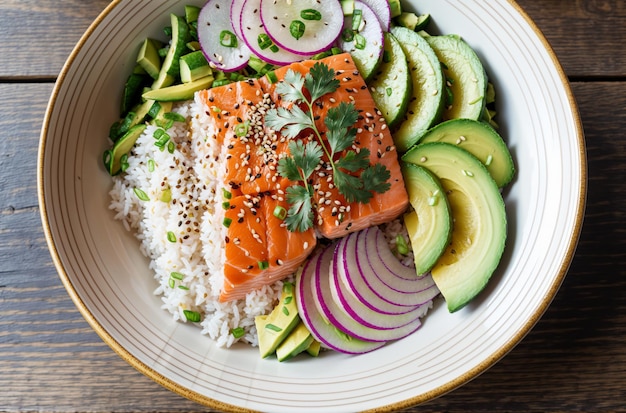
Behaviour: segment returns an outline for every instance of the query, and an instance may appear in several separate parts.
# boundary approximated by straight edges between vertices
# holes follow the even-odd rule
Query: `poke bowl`
[[[573,96],[556,56],[534,23],[514,1],[404,0],[389,8],[389,25],[380,22],[380,41],[364,29],[359,7],[375,12],[376,0],[349,2],[315,1],[287,31],[266,43],[267,50],[286,37],[281,58],[262,60],[265,37],[254,31],[253,42],[244,42],[252,12],[240,12],[258,1],[113,0],[83,35],[62,70],[46,111],[39,150],[38,187],[43,227],[58,274],[76,306],[100,337],[130,365],[174,392],[206,406],[225,411],[393,411],[428,401],[455,389],[484,372],[515,347],[543,315],[567,273],[581,230],[586,194],[586,162],[583,132]],[[456,119],[450,114],[469,89],[458,89],[461,80],[484,91],[477,115],[458,114],[457,128],[475,121],[501,138],[511,164],[504,178],[493,177],[492,158],[462,150],[472,131],[457,133],[452,143],[428,142],[434,130]],[[452,76],[454,58],[435,52],[438,90],[419,80],[409,45],[440,53],[439,38],[470,49],[480,63],[484,79],[475,73]],[[416,271],[418,250],[407,215],[421,217],[420,210],[446,210],[447,232],[439,248],[427,242],[425,255],[438,254],[427,268]],[[262,189],[261,173],[242,160],[229,164],[233,142],[247,142],[256,126],[265,132],[258,139],[262,146],[271,122],[275,141],[254,156],[268,164],[266,185],[284,184]],[[401,303],[373,288],[368,294],[387,311],[371,307],[362,294],[377,276],[391,262],[403,275],[394,277],[395,286],[422,283],[416,292],[433,291],[428,297],[402,292]],[[302,329],[305,339],[286,351],[277,343],[264,355],[263,330],[276,334],[290,316],[289,333]],[[200,53],[203,64],[197,67],[178,55],[169,58],[184,79],[172,80],[164,68],[180,31],[186,32],[185,54]],[[326,33],[313,35],[301,51],[298,42],[319,19],[314,3],[339,7]],[[463,262],[459,231],[464,222],[489,221],[464,247],[484,246]],[[458,277],[484,269],[475,287],[450,285],[442,272],[459,260]],[[412,107],[437,98],[439,107],[422,131],[416,133]],[[454,193],[484,181],[469,197],[488,208],[464,217]],[[448,167],[428,166],[444,145],[443,162],[450,156],[468,184],[456,186]],[[396,79],[404,73],[408,87],[399,116],[390,102],[402,89]],[[123,143],[133,130],[123,122],[143,105],[150,112],[134,123],[135,136]],[[135,74],[143,83],[134,103],[127,99],[129,81]],[[437,185],[421,205],[414,199],[426,181]],[[380,51],[375,68],[362,50],[375,43]],[[347,315],[369,325],[350,330],[340,324]],[[366,221],[350,210],[359,205],[372,206]],[[408,164],[427,172],[413,188],[414,175]],[[396,39],[402,58],[395,60],[388,38]],[[152,72],[148,57],[151,46],[160,66]],[[327,170],[354,183],[326,180]],[[359,147],[367,135],[381,147]],[[386,64],[392,84],[379,83]],[[340,315],[327,308],[331,301],[344,308]],[[236,112],[255,100],[254,112]],[[234,244],[250,242],[239,256]],[[453,264],[443,265],[445,254],[456,256]],[[243,266],[236,277],[227,273],[235,265]],[[214,137],[217,142],[211,152],[203,146]],[[238,5],[239,26],[229,12]],[[286,145],[304,132],[301,145]],[[394,61],[405,65],[405,72],[395,70]],[[348,161],[366,159],[358,169]],[[313,168],[304,161],[315,153]],[[216,4],[229,10],[224,19]],[[281,221],[270,231],[270,220]],[[411,133],[401,132],[411,122]]]

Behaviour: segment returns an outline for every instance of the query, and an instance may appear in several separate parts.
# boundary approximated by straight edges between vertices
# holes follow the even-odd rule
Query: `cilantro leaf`
[[[340,170],[336,169],[334,173],[334,183],[339,191],[346,199],[350,203],[357,202],[367,204],[373,195],[371,191],[364,189],[363,180],[359,177],[351,175]]]
[[[284,157],[279,160],[277,171],[280,175],[292,181],[298,181],[302,179],[300,174],[300,170],[298,167],[294,158],[288,157]]]
[[[291,69],[289,69],[286,73],[283,80],[276,85],[276,92],[281,95],[283,100],[290,102],[306,101],[306,99],[302,91],[305,80],[301,74]]]
[[[313,226],[313,215],[312,194],[309,189],[299,185],[290,186],[286,191],[286,197],[290,206],[285,221],[288,230],[293,232],[298,231],[303,232],[309,229]]]
[[[374,191],[380,193],[384,193],[390,189],[391,185],[388,181],[391,176],[390,172],[385,165],[381,164],[374,164],[363,170],[361,177],[363,181],[365,189],[369,191]]]
[[[333,154],[344,150],[353,144],[356,136],[357,130],[352,127],[358,119],[358,112],[353,103],[341,102],[338,106],[328,109],[324,122],[328,129],[327,134],[327,139],[330,145]]]
[[[313,102],[326,94],[335,92],[338,88],[340,83],[336,76],[335,71],[324,63],[316,62],[304,78],[304,83],[311,96],[310,101]]]
[[[314,128],[314,123],[310,116],[299,107],[295,105],[290,109],[281,107],[279,108],[273,108],[267,111],[265,117],[265,124],[270,128],[281,133],[288,138],[295,138],[299,133],[308,128]]]
[[[370,152],[367,148],[362,148],[358,153],[352,150],[345,153],[342,158],[338,159],[335,163],[336,166],[344,169],[350,172],[355,172],[362,169],[369,167],[369,160]]]
[[[305,144],[300,140],[296,141],[290,141],[288,146],[294,161],[302,171],[302,179],[307,180],[319,164],[323,154],[323,151],[319,144],[315,141],[309,141]]]

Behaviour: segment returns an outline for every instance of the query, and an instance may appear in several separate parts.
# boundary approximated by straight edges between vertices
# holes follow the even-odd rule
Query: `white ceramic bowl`
[[[185,0],[121,0],[113,2],[85,33],[65,65],[51,98],[41,136],[38,177],[42,220],[51,253],[62,280],[81,313],[107,344],[129,363],[164,386],[195,401],[223,410],[255,410],[285,412],[327,411],[336,412],[375,409],[385,411],[408,407],[444,394],[480,374],[511,350],[539,319],[558,290],[572,258],[582,223],[586,190],[586,163],[583,133],[573,97],[557,59],[538,29],[512,0],[405,0],[415,11],[432,13],[434,32],[461,34],[476,50],[498,92],[498,118],[517,164],[517,177],[504,194],[510,226],[504,260],[485,291],[470,305],[453,315],[438,304],[418,333],[363,356],[346,356],[332,351],[318,358],[304,358],[293,363],[259,359],[258,350],[244,346],[228,349],[217,348],[198,328],[171,321],[169,314],[160,309],[159,298],[152,295],[155,285],[146,260],[139,252],[138,243],[107,210],[110,179],[100,161],[107,144],[108,127],[117,117],[122,84],[134,64],[134,55],[143,37],[159,35],[171,11],[182,13]]]

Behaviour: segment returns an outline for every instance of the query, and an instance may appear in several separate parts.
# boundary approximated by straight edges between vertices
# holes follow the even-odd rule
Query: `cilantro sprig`
[[[390,172],[383,164],[371,165],[369,161],[370,153],[365,147],[358,150],[351,149],[356,139],[357,130],[354,126],[360,117],[358,111],[353,103],[342,102],[328,109],[324,122],[326,129],[323,134],[318,128],[313,113],[314,106],[320,98],[337,90],[340,84],[333,69],[321,62],[316,62],[305,76],[290,69],[286,73],[283,81],[277,84],[277,92],[285,102],[294,103],[290,108],[274,108],[268,111],[265,117],[266,126],[282,133],[286,138],[294,139],[305,131],[310,130],[312,135],[302,140],[292,140],[288,145],[291,155],[280,159],[278,169],[280,175],[293,181],[303,183],[287,188],[287,200],[290,206],[286,218],[287,228],[291,231],[305,231],[313,226],[314,215],[312,198],[315,195],[309,179],[318,165],[322,164],[325,155],[332,170],[333,183],[340,194],[344,196],[347,202],[368,203],[373,196],[373,192],[383,193],[389,189]]]

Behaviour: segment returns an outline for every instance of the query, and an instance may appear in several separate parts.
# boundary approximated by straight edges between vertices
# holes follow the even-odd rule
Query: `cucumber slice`
[[[506,144],[500,135],[490,126],[484,122],[467,119],[454,119],[440,123],[428,131],[421,139],[419,143],[438,142],[445,142],[457,145],[466,150],[476,157],[484,164],[497,185],[501,188],[507,185],[513,179],[515,168],[511,155]]]
[[[409,100],[405,118],[399,125],[393,136],[396,147],[401,152],[405,152],[418,141],[421,136],[436,122],[440,119],[444,103],[444,91],[445,85],[442,70],[436,54],[426,41],[418,33],[403,27],[392,27],[392,34],[397,38],[401,45],[408,62],[412,81],[412,94]]]
[[[442,35],[425,37],[428,43],[436,53],[443,67],[443,71],[452,95],[452,101],[448,103],[443,113],[443,120],[462,118],[478,120],[482,115],[486,100],[487,76],[480,60],[472,48],[460,37],[455,35]]]
[[[382,113],[387,123],[390,127],[394,127],[405,115],[409,100],[411,96],[412,84],[406,57],[398,40],[390,33],[384,33],[385,44],[382,62],[379,68],[373,76],[370,82],[370,90],[377,107]]]
[[[138,54],[136,61],[153,79],[157,79],[159,75],[162,63],[159,55],[158,50],[162,48],[163,44],[157,40],[146,38],[143,43]]]
[[[422,275],[430,271],[444,252],[451,238],[453,223],[449,204],[443,188],[438,178],[426,169],[411,163],[402,163],[401,168],[403,176],[413,210],[404,215],[404,220],[411,242],[417,275]]]
[[[111,176],[116,175],[121,171],[121,158],[131,150],[139,136],[144,132],[146,125],[144,124],[140,124],[132,127],[116,142],[112,149],[108,150],[104,153],[104,164]]]
[[[152,85],[152,89],[158,89],[169,86],[179,77],[180,69],[179,63],[180,57],[186,49],[186,45],[189,40],[189,27],[185,19],[172,13],[170,17],[172,29],[172,40],[162,64],[157,78]]]
[[[210,75],[212,74],[212,71],[207,60],[202,51],[195,51],[181,57],[180,60],[180,78],[183,83],[188,83]]]

